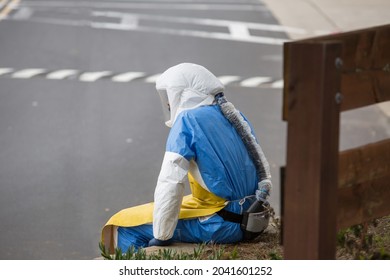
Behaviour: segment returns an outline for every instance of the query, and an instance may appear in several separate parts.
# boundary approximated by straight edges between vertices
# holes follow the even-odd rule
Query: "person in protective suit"
[[[255,201],[266,202],[271,186],[269,167],[251,126],[247,120],[223,95],[224,86],[212,73],[202,66],[189,63],[183,63],[167,69],[156,82],[156,87],[161,99],[167,126],[171,128],[167,140],[165,153],[154,196],[154,202],[125,209],[112,216],[102,231],[102,241],[112,250],[117,245],[124,253],[131,247],[164,246],[174,242],[200,243],[204,242],[223,243],[232,243],[240,241],[248,235],[243,220],[244,215]],[[255,232],[261,232],[268,226],[268,217],[264,211],[256,221]],[[183,196],[186,182],[190,183],[191,195]]]

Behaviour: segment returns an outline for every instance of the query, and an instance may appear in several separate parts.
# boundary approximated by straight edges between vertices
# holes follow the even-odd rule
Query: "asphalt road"
[[[279,211],[279,167],[284,164],[285,125],[281,120],[282,41],[286,38],[283,27],[279,26],[269,11],[258,0],[168,1],[18,1],[1,1],[0,44],[0,233],[1,259],[90,259],[99,256],[98,245],[101,227],[112,214],[123,208],[151,201],[163,154],[168,130],[164,125],[158,97],[154,89],[156,75],[179,62],[192,62],[204,65],[223,80],[227,87],[226,95],[252,122],[271,166],[275,187],[271,200],[277,212]]]

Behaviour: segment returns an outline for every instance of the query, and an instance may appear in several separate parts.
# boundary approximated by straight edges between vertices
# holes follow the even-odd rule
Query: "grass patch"
[[[194,248],[192,253],[179,252],[170,248],[164,248],[152,253],[147,253],[145,249],[141,249],[137,251],[132,248],[123,253],[118,247],[115,251],[115,254],[111,255],[107,253],[106,249],[102,243],[99,244],[102,257],[109,260],[266,260],[279,260],[283,259],[283,246],[281,245],[280,224],[279,220],[275,220],[270,224],[271,229],[262,234],[254,240],[250,241],[245,241],[235,244],[227,244],[223,245],[215,244],[199,244]],[[390,215],[373,221],[369,223],[358,225],[339,231],[337,238],[336,259],[390,259]]]
[[[173,249],[169,248],[164,248],[154,252],[148,254],[145,249],[135,250],[133,246],[127,250],[127,252],[123,253],[120,248],[116,248],[114,254],[109,254],[106,249],[103,243],[99,243],[99,247],[101,252],[102,257],[107,260],[210,260],[233,259],[237,259],[237,251],[235,250],[232,251],[228,257],[226,254],[224,245],[213,245],[199,244],[195,249],[194,247],[193,253],[179,252]]]

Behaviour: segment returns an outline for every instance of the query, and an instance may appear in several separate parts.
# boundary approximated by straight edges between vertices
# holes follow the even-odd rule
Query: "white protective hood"
[[[156,88],[160,96],[166,121],[166,126],[171,127],[179,114],[183,111],[189,109],[193,109],[201,106],[213,104],[215,95],[220,92],[223,92],[224,88],[223,84],[208,70],[204,67],[196,64],[188,63],[183,63],[172,67],[167,70],[160,76],[156,82]]]

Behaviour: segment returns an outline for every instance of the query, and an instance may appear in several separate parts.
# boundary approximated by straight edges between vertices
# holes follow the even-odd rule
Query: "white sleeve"
[[[184,191],[185,183],[188,179],[189,161],[179,154],[171,152],[166,152],[163,161],[154,196],[153,230],[154,238],[161,240],[168,240],[172,237],[177,224]]]

